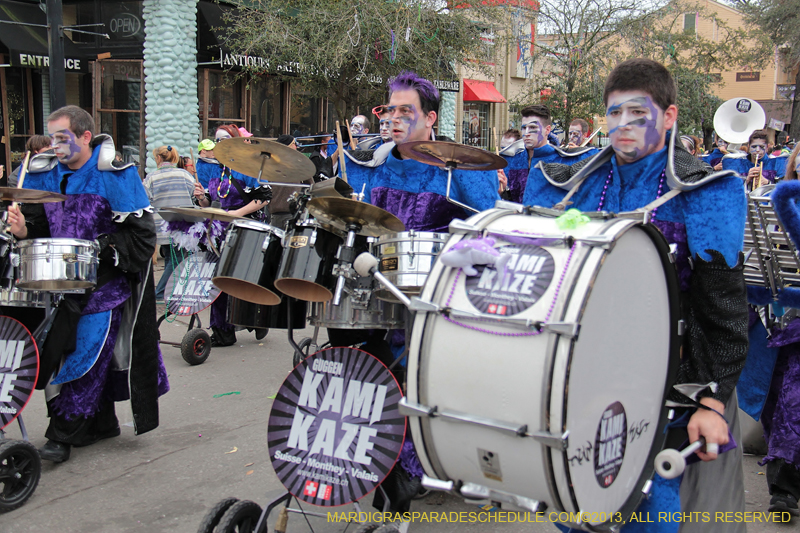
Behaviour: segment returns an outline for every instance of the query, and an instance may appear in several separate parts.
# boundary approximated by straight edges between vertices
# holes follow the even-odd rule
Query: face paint
[[[523,138],[525,148],[529,150],[543,146],[546,141],[546,128],[543,126],[540,118],[533,116],[528,117],[523,117],[521,127],[521,131]]]
[[[568,137],[569,142],[575,145],[580,145],[582,141],[583,133],[582,127],[578,126],[569,128]]]
[[[355,121],[351,123],[350,130],[352,135],[359,135],[363,134],[365,129],[365,125],[360,122],[356,121]]]
[[[57,157],[60,162],[66,164],[77,160],[80,155],[81,149],[77,138],[74,133],[67,129],[63,129],[51,134],[51,141]]]
[[[380,119],[379,127],[380,127],[379,131],[381,139],[385,142],[391,141],[391,122],[392,124],[391,118],[387,117]]]
[[[640,91],[613,92],[609,97],[607,113],[607,120],[612,147],[616,151],[619,163],[624,164],[634,162],[656,151],[662,138],[663,112],[651,101],[650,97]]]
[[[725,141],[721,139],[717,139],[717,143],[716,143],[718,148],[727,150],[728,145],[727,141]]]
[[[766,153],[767,148],[766,143],[763,139],[755,139],[749,146],[749,152],[753,157],[758,156],[759,159],[763,159]]]
[[[395,143],[400,144],[411,141],[422,140],[429,140],[429,136],[424,115],[420,112],[421,102],[418,94],[414,89],[396,91],[391,95],[389,104],[385,109],[388,113],[391,120],[390,130],[392,139]]]

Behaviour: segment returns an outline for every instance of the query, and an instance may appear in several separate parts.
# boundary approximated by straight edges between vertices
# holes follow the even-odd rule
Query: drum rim
[[[17,242],[16,245],[19,248],[28,248],[38,245],[49,244],[63,246],[70,246],[95,248],[99,249],[99,244],[95,241],[82,239],[66,238],[59,238],[50,237],[46,238],[41,238],[27,239]]]
[[[279,294],[256,283],[228,276],[213,276],[211,281],[221,292],[238,299],[253,304],[271,306],[280,304],[281,298]],[[247,290],[254,291],[247,293],[247,298],[242,298],[239,294],[239,290]],[[256,301],[252,301],[249,297],[253,297],[257,294],[265,297],[260,298]],[[220,285],[220,281],[224,282],[223,285],[228,285],[227,290]],[[236,287],[232,287],[230,282],[235,282]],[[229,291],[235,288],[236,294]]]
[[[249,219],[243,219],[241,220],[234,220],[231,224],[231,230],[235,227],[238,228],[251,229],[251,230],[274,234],[280,238],[283,238],[284,234],[283,230],[267,223]]]

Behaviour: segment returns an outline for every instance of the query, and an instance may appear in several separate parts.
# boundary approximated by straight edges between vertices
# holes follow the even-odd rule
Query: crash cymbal
[[[13,187],[0,187],[0,199],[4,201],[15,201],[21,203],[45,203],[62,202],[66,200],[67,196],[61,194],[38,190],[30,189],[21,189]]]
[[[507,161],[502,157],[482,149],[457,143],[440,141],[413,141],[397,145],[398,149],[403,156],[427,164],[443,168],[450,166],[455,169],[464,170],[497,170],[507,167]]]
[[[221,141],[214,147],[214,157],[223,165],[243,174],[259,179],[279,183],[300,183],[314,176],[316,168],[309,158],[299,152],[280,143],[250,136],[249,138],[232,138]]]
[[[173,208],[162,208],[158,210],[159,215],[165,220],[169,222],[176,221],[196,222],[206,220],[217,220],[225,222],[229,222],[246,218],[244,217],[233,215],[223,209],[215,208],[190,208],[175,207]]]
[[[308,202],[307,207],[310,214],[323,224],[328,224],[339,230],[347,232],[349,224],[357,224],[361,226],[357,234],[375,237],[389,233],[401,232],[405,230],[404,224],[396,217],[387,211],[367,203],[345,198],[326,197],[312,199]]]

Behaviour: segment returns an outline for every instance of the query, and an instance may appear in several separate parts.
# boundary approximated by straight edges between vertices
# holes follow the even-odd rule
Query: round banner
[[[319,506],[339,506],[359,500],[377,487],[389,473],[399,456],[405,435],[406,421],[397,409],[402,395],[399,385],[385,365],[367,352],[351,348],[328,348],[312,355],[296,366],[284,382],[273,403],[268,425],[268,445],[274,470],[288,491],[300,500]]]
[[[534,245],[505,243],[501,242],[498,252],[512,255],[503,272],[498,272],[493,265],[482,266],[474,265],[479,275],[466,277],[465,286],[467,295],[472,305],[483,313],[510,316],[521,313],[535,304],[548,288],[554,277],[555,263],[551,254],[542,248]]]
[[[33,395],[35,384],[38,376],[39,364],[38,348],[28,329],[15,319],[5,316],[0,316],[0,430],[16,419]]]
[[[169,312],[175,315],[187,316],[198,313],[211,305],[220,294],[220,290],[211,282],[217,263],[217,256],[209,252],[193,254],[185,259],[176,267],[166,285],[165,290],[165,298]]]
[[[607,488],[613,484],[623,464],[627,441],[627,423],[625,410],[621,402],[614,402],[605,409],[597,429],[594,451],[594,463],[596,479],[602,488]]]

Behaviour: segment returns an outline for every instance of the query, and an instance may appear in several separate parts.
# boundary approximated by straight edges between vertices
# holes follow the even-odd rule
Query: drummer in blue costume
[[[376,150],[372,160],[366,163],[351,158],[347,160],[347,178],[356,193],[366,184],[364,200],[390,212],[399,218],[407,228],[423,231],[446,231],[450,221],[456,218],[466,218],[469,214],[462,208],[446,200],[447,172],[443,169],[402,157],[395,146],[407,142],[433,140],[432,128],[437,118],[440,96],[433,84],[411,72],[404,72],[389,81],[390,101],[386,110],[390,113],[392,142],[383,145]],[[450,197],[480,211],[492,208],[499,197],[497,171],[468,171],[454,170]]]
[[[748,190],[753,187],[753,181],[758,176],[759,171],[755,164],[756,160],[763,165],[761,173],[762,185],[773,183],[784,176],[788,159],[787,155],[774,156],[768,155],[769,149],[766,130],[757,130],[751,134],[747,145],[748,153],[740,152],[726,155],[721,159],[723,169],[735,171],[745,180]]]
[[[659,206],[651,206],[654,223],[675,247],[687,326],[677,384],[683,384],[683,394],[672,388],[669,399],[679,404],[697,407],[687,423],[690,442],[701,436],[724,451],[729,443],[729,430],[740,443],[735,387],[746,358],[748,320],[742,251],[746,203],[741,180],[732,172],[716,172],[684,150],[674,133],[677,116],[675,82],[664,66],[649,59],[634,59],[619,64],[609,76],[604,93],[611,144],[595,157],[572,166],[541,163],[531,172],[524,204],[550,207],[562,201],[568,191],[574,191],[569,207],[587,211],[625,212],[641,208],[677,189],[684,192]],[[639,508],[653,516],[662,511],[744,512],[744,496],[741,447],[720,453],[696,453],[702,461],[688,466],[681,479],[667,482],[657,477],[652,492]],[[671,531],[713,533],[745,533],[744,523],[629,523],[622,531]],[[693,388],[698,402],[685,395]]]
[[[715,133],[716,141],[716,145],[713,151],[708,154],[701,157],[702,160],[710,165],[716,170],[722,170],[722,167],[716,168],[721,162],[723,157],[728,154],[728,142],[721,138]]]
[[[99,242],[98,284],[85,295],[67,295],[59,306],[54,324],[40,353],[41,365],[38,388],[45,387],[50,423],[46,433],[49,442],[39,451],[43,459],[61,463],[70,457],[71,446],[87,446],[99,440],[120,435],[120,429],[114,410],[114,401],[131,400],[135,433],[141,434],[158,427],[158,399],[169,387],[158,344],[151,259],[155,248],[156,234],[148,198],[135,167],[114,168],[111,163],[115,155],[114,143],[108,135],[92,136],[94,121],[90,115],[77,106],[67,106],[52,113],[48,119],[48,131],[53,139],[56,155],[43,154],[32,159],[24,187],[67,194],[66,202],[45,204],[43,217],[24,217],[18,208],[9,209],[10,229],[18,239],[52,237],[90,240]]]
[[[522,118],[521,129],[522,139],[503,149],[500,153],[508,162],[508,166],[504,170],[507,180],[510,201],[521,203],[524,195],[530,171],[538,162],[572,164],[592,156],[597,153],[597,149],[593,147],[582,147],[566,150],[549,143],[548,138],[552,128],[551,115],[548,106],[538,104],[523,108],[521,112]]]
[[[221,208],[234,215],[265,221],[266,218],[261,210],[272,197],[271,187],[267,184],[261,184],[254,178],[230,169],[216,162],[216,171],[209,179],[207,191],[199,184],[195,184],[194,196],[201,207],[210,207],[216,201]],[[227,321],[227,313],[228,299],[224,293],[211,304],[210,323],[213,333],[211,338],[212,346],[219,347],[230,346],[236,343],[235,327]],[[253,136],[243,129],[239,130],[235,125],[219,126],[216,132],[215,144],[234,137],[246,137]],[[262,338],[266,334],[265,330],[258,330],[257,338]],[[212,233],[215,238],[222,235]],[[198,166],[198,174],[202,168]]]

